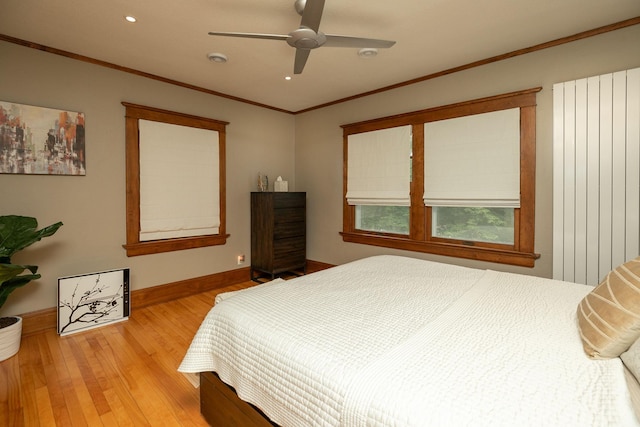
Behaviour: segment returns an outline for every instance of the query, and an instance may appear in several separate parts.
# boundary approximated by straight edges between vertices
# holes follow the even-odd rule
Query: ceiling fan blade
[[[325,0],[306,0],[302,17],[300,25],[311,29],[316,32],[318,32],[323,11]]]
[[[375,39],[336,35],[330,35],[326,34],[326,41],[323,46],[336,47],[359,48],[391,48],[396,42],[394,41]]]
[[[310,49],[305,49],[297,48],[296,51],[294,66],[294,74],[301,74],[303,70],[308,58],[310,53]]]
[[[286,40],[291,36],[287,35],[264,34],[256,33],[229,32],[209,32],[208,35],[223,36],[231,37],[250,38],[264,39],[277,40]]]

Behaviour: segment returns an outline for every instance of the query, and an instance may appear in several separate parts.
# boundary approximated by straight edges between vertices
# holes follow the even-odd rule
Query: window
[[[412,130],[411,125],[349,135],[348,156],[347,202],[355,207],[355,228],[365,231],[392,233],[409,235],[409,217],[411,168]]]
[[[452,207],[442,206],[432,208],[432,238],[446,238],[456,240],[493,243],[513,245],[514,241],[514,208],[466,207]]]
[[[224,244],[228,236],[225,232],[225,122],[131,104],[123,103],[126,109],[127,197],[127,242],[124,246],[128,256],[132,256]]]
[[[406,235],[409,234],[409,206],[381,206],[355,205],[355,228],[359,230]]]
[[[536,94],[541,88],[528,90],[343,126],[345,171],[344,184],[345,197],[342,235],[344,241],[531,267],[540,255],[534,253],[535,175],[535,116]],[[369,165],[368,170],[382,172],[370,191],[384,189],[390,174],[408,177],[401,185],[409,192],[407,203],[363,203],[349,197],[352,192],[351,175],[360,173],[356,167],[359,163]],[[408,128],[412,146],[400,155],[392,140],[402,138],[400,134]],[[361,147],[357,149],[351,146],[361,144],[378,153],[383,162],[377,163],[367,159],[373,156]],[[408,161],[394,169],[385,160],[403,157]],[[383,130],[394,137],[380,138]]]

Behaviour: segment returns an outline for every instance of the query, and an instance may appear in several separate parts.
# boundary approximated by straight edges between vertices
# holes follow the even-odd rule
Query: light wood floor
[[[254,281],[140,309],[133,308],[131,317],[125,321],[62,337],[52,330],[24,337],[18,355],[0,363],[0,426],[206,426],[199,409],[199,391],[177,369],[199,325],[210,308],[217,293],[252,286]]]

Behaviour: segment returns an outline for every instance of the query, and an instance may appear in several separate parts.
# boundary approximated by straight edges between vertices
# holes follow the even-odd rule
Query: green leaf
[[[17,252],[40,240],[45,237],[53,235],[63,224],[59,222],[37,230],[38,225],[36,219],[32,217],[19,216],[13,215],[0,216],[0,259],[4,262],[10,262],[10,258]]]
[[[0,307],[2,307],[9,295],[16,289],[25,285],[33,280],[39,279],[42,275],[36,274],[38,267],[33,265],[0,264]],[[26,270],[30,271],[33,274],[27,274],[20,276],[21,273]]]
[[[38,266],[32,265],[27,265],[5,264],[0,264],[0,284],[4,284],[5,282],[14,278],[21,274],[25,270],[29,270],[34,276],[37,272]]]

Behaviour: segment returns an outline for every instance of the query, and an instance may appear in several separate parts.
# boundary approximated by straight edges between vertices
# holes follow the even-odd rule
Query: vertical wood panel
[[[600,173],[599,146],[599,97],[600,93],[599,84],[599,77],[592,77],[587,79],[587,134],[588,156],[588,180],[587,184],[588,188],[587,203],[588,216],[587,223],[587,277],[585,283],[592,284],[598,283],[600,279],[599,264],[599,249],[600,245],[599,234],[599,223],[600,219],[599,210],[599,177]]]
[[[611,270],[612,238],[611,234],[612,228],[612,88],[612,75],[601,75],[600,82],[600,192],[600,205],[599,209],[600,213],[599,230],[600,240],[599,269],[600,272]]]
[[[563,141],[564,135],[564,84],[560,83],[553,86],[553,154],[553,259],[553,277],[559,279],[563,279],[564,258],[563,242],[564,230],[563,232],[564,216],[564,167],[563,169],[564,157]]]
[[[587,83],[586,79],[576,80],[575,91],[575,225],[575,243],[574,250],[575,254],[574,281],[580,283],[586,283],[587,249],[587,172],[588,161],[587,156]]]
[[[625,200],[626,192],[626,130],[626,71],[613,73],[612,92],[612,165],[612,246],[611,264],[612,268],[625,262],[625,256],[626,236],[625,232],[626,216],[626,204]]]
[[[536,140],[536,105],[522,106],[520,110],[521,130],[520,160],[521,196],[521,208],[515,212],[515,226],[518,234],[515,239],[516,249],[522,252],[534,253],[535,249],[534,234],[535,226],[535,182],[536,160],[535,140]],[[530,230],[531,232],[525,232],[522,230]]]
[[[431,231],[429,228],[429,234],[426,234],[426,220],[422,221],[418,219],[426,218],[427,214],[426,212],[427,208],[424,204],[423,200],[424,190],[424,179],[415,179],[413,175],[411,178],[411,196],[410,227],[411,239],[416,240],[425,240],[427,235],[431,236]],[[424,123],[412,125],[412,171],[424,170]],[[429,227],[431,227],[431,223],[429,220]]]
[[[564,189],[565,193],[564,202],[564,234],[563,238],[564,246],[564,279],[570,281],[575,281],[575,213],[575,142],[575,82],[566,82],[565,87],[564,130]]]

